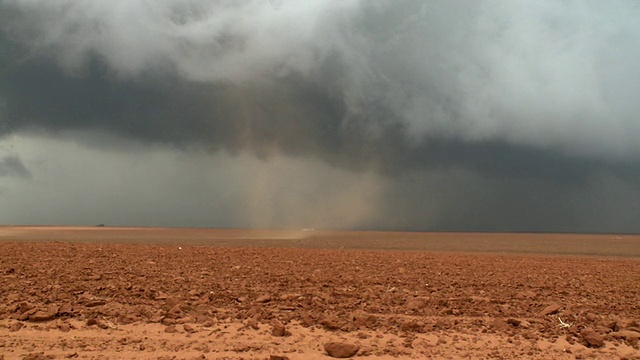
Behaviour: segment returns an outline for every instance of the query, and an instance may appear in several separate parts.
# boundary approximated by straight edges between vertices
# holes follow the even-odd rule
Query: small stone
[[[24,360],[46,360],[50,359],[49,357],[44,354],[44,352],[38,352],[40,353],[34,353],[28,354],[25,356],[21,358]]]
[[[522,320],[515,318],[508,318],[506,322],[511,325],[515,327],[519,327],[525,329],[527,329],[531,327],[531,324],[527,321]]]
[[[411,299],[406,302],[404,306],[406,309],[415,311],[424,308],[426,305],[425,301],[421,299]]]
[[[259,325],[258,321],[255,318],[251,318],[247,320],[247,326],[251,327],[252,329],[257,330],[259,329]]]
[[[31,309],[23,312],[17,313],[12,315],[11,318],[16,320],[23,321],[27,321],[31,315],[35,314],[37,311],[37,309]]]
[[[201,325],[205,328],[210,328],[214,326],[215,326],[216,322],[212,319],[208,319]]]
[[[424,332],[424,325],[414,320],[401,324],[400,328],[402,331],[409,332],[417,332],[419,333]]]
[[[270,295],[265,294],[258,297],[255,301],[258,303],[266,303],[271,301],[272,299]]]
[[[609,328],[605,326],[600,325],[596,325],[598,326],[595,326],[595,330],[600,333],[603,334],[607,334],[613,331]]]
[[[94,307],[101,306],[106,304],[106,301],[101,299],[93,299],[84,303],[85,306],[88,307]]]
[[[586,320],[590,322],[595,322],[597,320],[597,316],[595,314],[591,313],[586,313],[583,315]]]
[[[262,308],[259,306],[252,306],[246,313],[247,317],[254,318],[257,320],[259,320],[262,318],[263,314]]]
[[[570,318],[576,315],[575,314],[573,311],[566,309],[561,311],[557,314],[562,318]]]
[[[507,323],[512,325],[516,327],[518,327],[522,322],[521,320],[514,318],[509,318],[508,320],[507,318]]]
[[[519,300],[530,299],[532,299],[536,297],[536,293],[532,291],[528,290],[530,291],[526,291],[519,293],[517,293],[514,297]]]
[[[543,316],[554,314],[558,312],[559,312],[562,307],[560,304],[559,304],[556,303],[552,304],[543,309],[540,314]]]
[[[177,333],[178,331],[176,327],[177,326],[172,325],[171,326],[167,326],[164,331],[166,333]]]
[[[582,338],[587,342],[590,347],[602,347],[604,344],[604,336],[595,331],[593,328],[589,327],[582,329],[581,334]]]
[[[11,332],[15,332],[18,331],[24,327],[24,324],[23,324],[19,322],[15,322],[17,323],[13,323],[9,328],[10,333]]]
[[[377,319],[374,315],[369,314],[363,311],[355,311],[351,317],[353,322],[353,326],[357,329],[361,329],[367,327],[372,328],[376,325]]]
[[[238,353],[243,352],[248,352],[252,350],[252,348],[249,344],[243,343],[239,343],[241,344],[237,344],[233,345],[232,350],[233,351]]]
[[[280,322],[281,321],[275,320],[271,322],[272,328],[272,330],[271,335],[277,337],[283,337],[287,335],[287,333],[285,325]]]
[[[613,324],[612,328],[614,331],[618,331],[626,329],[633,327],[637,327],[639,326],[637,322],[633,320],[627,319],[617,319]]]
[[[35,310],[37,310],[33,305],[27,302],[21,302],[16,308],[16,312],[20,313],[18,314],[23,314],[32,310],[35,312]]]
[[[57,311],[57,315],[60,316],[73,316],[73,308],[71,304],[67,303],[60,306]]]
[[[310,327],[316,324],[315,323],[315,322],[311,315],[307,313],[302,313],[300,316],[300,320],[302,325],[306,327]]]
[[[359,346],[352,344],[335,342],[325,343],[324,348],[328,355],[335,358],[349,358],[355,356],[359,350]]]
[[[87,320],[86,324],[87,326],[91,326],[95,325],[102,329],[104,329],[115,328],[115,327],[104,320],[95,318],[91,318]]]
[[[630,330],[621,330],[614,332],[610,333],[611,336],[615,338],[622,338],[630,340],[635,339],[640,339],[640,332],[638,332]]]
[[[289,357],[282,355],[270,355],[269,360],[289,360]]]
[[[66,323],[65,323],[58,325],[58,329],[62,332],[69,332],[71,329],[70,325]]]
[[[184,330],[188,333],[195,333],[198,331],[192,325],[188,324],[184,324],[183,326]]]
[[[166,314],[165,313],[165,318],[174,319],[178,319],[184,316],[184,314],[179,304],[176,304],[168,310]]]
[[[173,297],[167,297],[169,298],[165,299],[165,304],[166,308],[172,309],[173,308],[177,305],[180,305],[181,301],[179,298]],[[177,310],[178,309],[181,311],[180,307],[178,306]]]
[[[29,316],[29,321],[34,322],[42,322],[49,321],[55,318],[57,312],[51,311],[38,311],[32,315]]]
[[[105,330],[110,328],[111,327],[105,320],[99,319],[95,319],[95,325],[96,325],[100,328]]]
[[[161,321],[162,324],[166,326],[176,325],[176,320],[174,319],[164,317]]]
[[[507,331],[510,327],[507,323],[503,318],[496,318],[492,321],[491,326],[493,329],[500,331]]]
[[[321,322],[321,323],[326,329],[331,330],[335,330],[340,329],[341,326],[339,320],[333,316],[326,316],[328,317],[323,318]]]

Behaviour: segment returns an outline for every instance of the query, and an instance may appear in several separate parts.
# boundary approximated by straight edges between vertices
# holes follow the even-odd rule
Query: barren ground
[[[329,359],[325,344],[337,342],[329,352],[357,350],[356,359],[424,358],[581,359],[640,359],[640,237],[623,235],[480,234],[214,230],[206,229],[62,228],[0,227],[0,359],[279,359]]]

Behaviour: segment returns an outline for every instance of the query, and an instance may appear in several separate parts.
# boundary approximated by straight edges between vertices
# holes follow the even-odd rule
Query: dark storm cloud
[[[575,200],[582,197],[611,201],[625,196],[599,197],[598,193],[618,180],[633,197],[640,187],[635,180],[640,173],[640,104],[633,96],[640,92],[640,72],[635,61],[640,55],[640,9],[631,1],[568,3],[552,1],[340,1],[145,1],[0,0],[0,135],[43,130],[55,134],[71,130],[101,131],[138,142],[236,153],[249,152],[263,159],[283,155],[317,159],[346,169],[373,170],[395,177],[400,185],[415,172],[432,174],[458,170],[464,180],[438,183],[439,188],[402,186],[414,192],[391,191],[389,204],[407,213],[422,206],[399,203],[393,199],[428,197],[439,190],[454,208],[482,209],[480,216],[472,211],[439,220],[440,227],[497,229],[525,203],[531,216],[515,228],[555,228],[575,214],[578,220],[564,223],[587,223],[591,217],[574,210],[589,202]],[[457,196],[455,189],[474,186],[473,179],[480,179],[475,188],[492,196]],[[549,211],[552,200],[564,193],[572,200]],[[525,193],[521,205],[510,201]]]
[[[592,166],[603,165],[601,161],[591,161],[529,146],[510,144],[497,140],[465,142],[458,139],[424,138],[418,143],[408,142],[406,126],[388,109],[375,109],[370,116],[350,122],[345,126],[339,121],[347,115],[347,106],[342,99],[332,95],[325,85],[291,76],[281,78],[276,86],[245,88],[230,84],[195,83],[173,78],[139,79],[135,83],[112,81],[102,65],[94,62],[81,77],[70,76],[48,63],[29,63],[5,77],[3,84],[7,105],[2,130],[8,133],[29,128],[44,128],[53,132],[74,129],[99,129],[137,140],[166,143],[181,147],[198,146],[213,150],[220,149],[236,152],[248,149],[263,159],[276,152],[298,155],[312,155],[341,166],[367,168],[372,166],[383,172],[396,172],[411,168],[459,166],[493,174],[522,177],[537,176],[574,179],[585,176]]]
[[[31,178],[31,173],[29,170],[18,157],[14,156],[6,156],[0,159],[0,177],[15,177],[27,179]]]
[[[637,160],[640,147],[631,135],[640,132],[635,117],[640,108],[628,95],[639,87],[634,81],[640,79],[632,60],[639,53],[638,30],[623,2],[600,9],[596,3],[585,7],[536,2],[505,5],[493,2],[353,1],[314,1],[304,4],[291,1],[215,1],[101,2],[8,0],[2,3],[3,55],[3,95],[8,121],[4,132],[31,125],[49,128],[100,128],[142,140],[204,143],[215,148],[238,147],[262,153],[270,149],[286,152],[306,151],[324,157],[354,149],[357,164],[361,155],[382,155],[403,143],[415,155],[433,139],[488,151],[498,144],[557,152],[561,156]],[[312,150],[300,150],[303,140]]]
[[[537,231],[635,233],[640,231],[637,220],[640,209],[640,192],[637,186],[609,174],[592,174],[578,182],[557,182],[552,179],[526,178],[489,177],[462,170],[428,173],[414,172],[401,176],[397,183],[385,197],[385,214],[362,226],[368,228],[376,225],[389,230],[413,229],[447,231]]]
[[[198,83],[170,77],[159,79],[139,79],[135,82],[112,81],[102,65],[95,63],[81,77],[67,76],[59,69],[46,62],[26,65],[4,77],[3,87],[6,103],[3,130],[9,132],[32,128],[44,128],[51,131],[74,129],[96,129],[114,132],[119,135],[146,142],[158,142],[172,144],[180,147],[201,146],[210,149],[226,149],[233,152],[248,149],[263,157],[276,150],[288,153],[329,152],[329,148],[340,145],[343,141],[338,133],[339,121],[344,115],[344,104],[317,84],[306,82],[293,75],[280,78],[277,84],[260,85],[249,88],[225,83]]]

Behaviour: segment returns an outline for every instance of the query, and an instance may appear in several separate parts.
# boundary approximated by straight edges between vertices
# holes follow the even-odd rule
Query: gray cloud
[[[640,68],[634,63],[640,54],[640,9],[634,1],[564,3],[553,1],[365,1],[146,1],[0,0],[0,53],[0,100],[0,135],[45,131],[56,136],[71,131],[85,144],[97,146],[93,134],[103,132],[129,141],[235,154],[250,153],[263,160],[284,156],[318,160],[343,169],[373,171],[395,180],[385,190],[391,210],[405,211],[407,224],[388,222],[388,227],[420,227],[411,213],[437,212],[440,219],[425,228],[505,229],[583,229],[594,217],[575,209],[611,203],[626,197],[607,190],[616,183],[630,199],[637,195],[640,170],[640,104],[632,97],[640,91]],[[419,197],[437,198],[437,210],[412,203]],[[421,184],[439,183],[442,195],[434,195],[430,185],[407,185],[406,178]],[[569,200],[549,211],[561,193]],[[449,208],[470,210],[448,218]],[[519,212],[524,220],[515,221],[516,209],[529,208]],[[628,221],[618,227],[635,229]],[[609,228],[602,221],[596,228]]]
[[[362,228],[377,226],[391,230],[411,229],[449,231],[535,231],[637,233],[640,229],[637,223],[637,217],[639,213],[640,189],[637,184],[606,173],[593,173],[579,182],[559,182],[552,178],[534,178],[492,177],[461,169],[454,169],[447,171],[420,171],[405,174],[385,193],[383,202],[385,210],[380,212],[380,216],[363,225]]]
[[[32,176],[29,170],[18,157],[14,156],[6,156],[0,159],[0,177],[15,177],[28,179]]]
[[[72,123],[57,122],[56,126],[107,126],[139,136],[171,137],[163,127],[184,110],[183,121],[195,121],[221,134],[220,122],[236,123],[241,111],[251,118],[262,117],[273,128],[273,117],[297,125],[303,117],[317,128],[329,127],[335,138],[353,127],[372,133],[400,126],[418,143],[425,136],[477,143],[503,141],[510,144],[556,150],[565,155],[636,161],[640,148],[635,139],[640,130],[634,117],[640,110],[631,95],[640,89],[640,74],[632,60],[640,54],[639,29],[634,20],[640,11],[633,3],[616,2],[614,6],[587,3],[582,6],[557,3],[524,2],[517,4],[454,1],[445,3],[414,1],[339,2],[317,1],[304,4],[285,0],[275,7],[268,1],[232,1],[84,2],[68,1],[5,1],[2,5],[4,36],[13,42],[15,58],[7,58],[11,93],[23,100],[33,95],[39,101],[31,111],[45,111],[56,101],[52,110]],[[28,115],[40,122],[43,114],[23,113],[25,105],[11,115],[20,120]],[[127,126],[122,125],[142,116],[156,119]],[[260,119],[247,125],[259,128]]]

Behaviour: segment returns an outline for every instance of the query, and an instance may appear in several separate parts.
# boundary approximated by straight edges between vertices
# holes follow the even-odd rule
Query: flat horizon
[[[206,228],[126,227],[92,226],[9,226],[5,225],[0,228],[0,241],[55,241],[68,242],[200,246],[303,248],[316,249],[361,250],[387,250],[433,252],[526,254],[551,255],[584,256],[640,257],[640,235],[606,234],[529,233],[449,232],[411,232],[339,230],[270,229]]]

